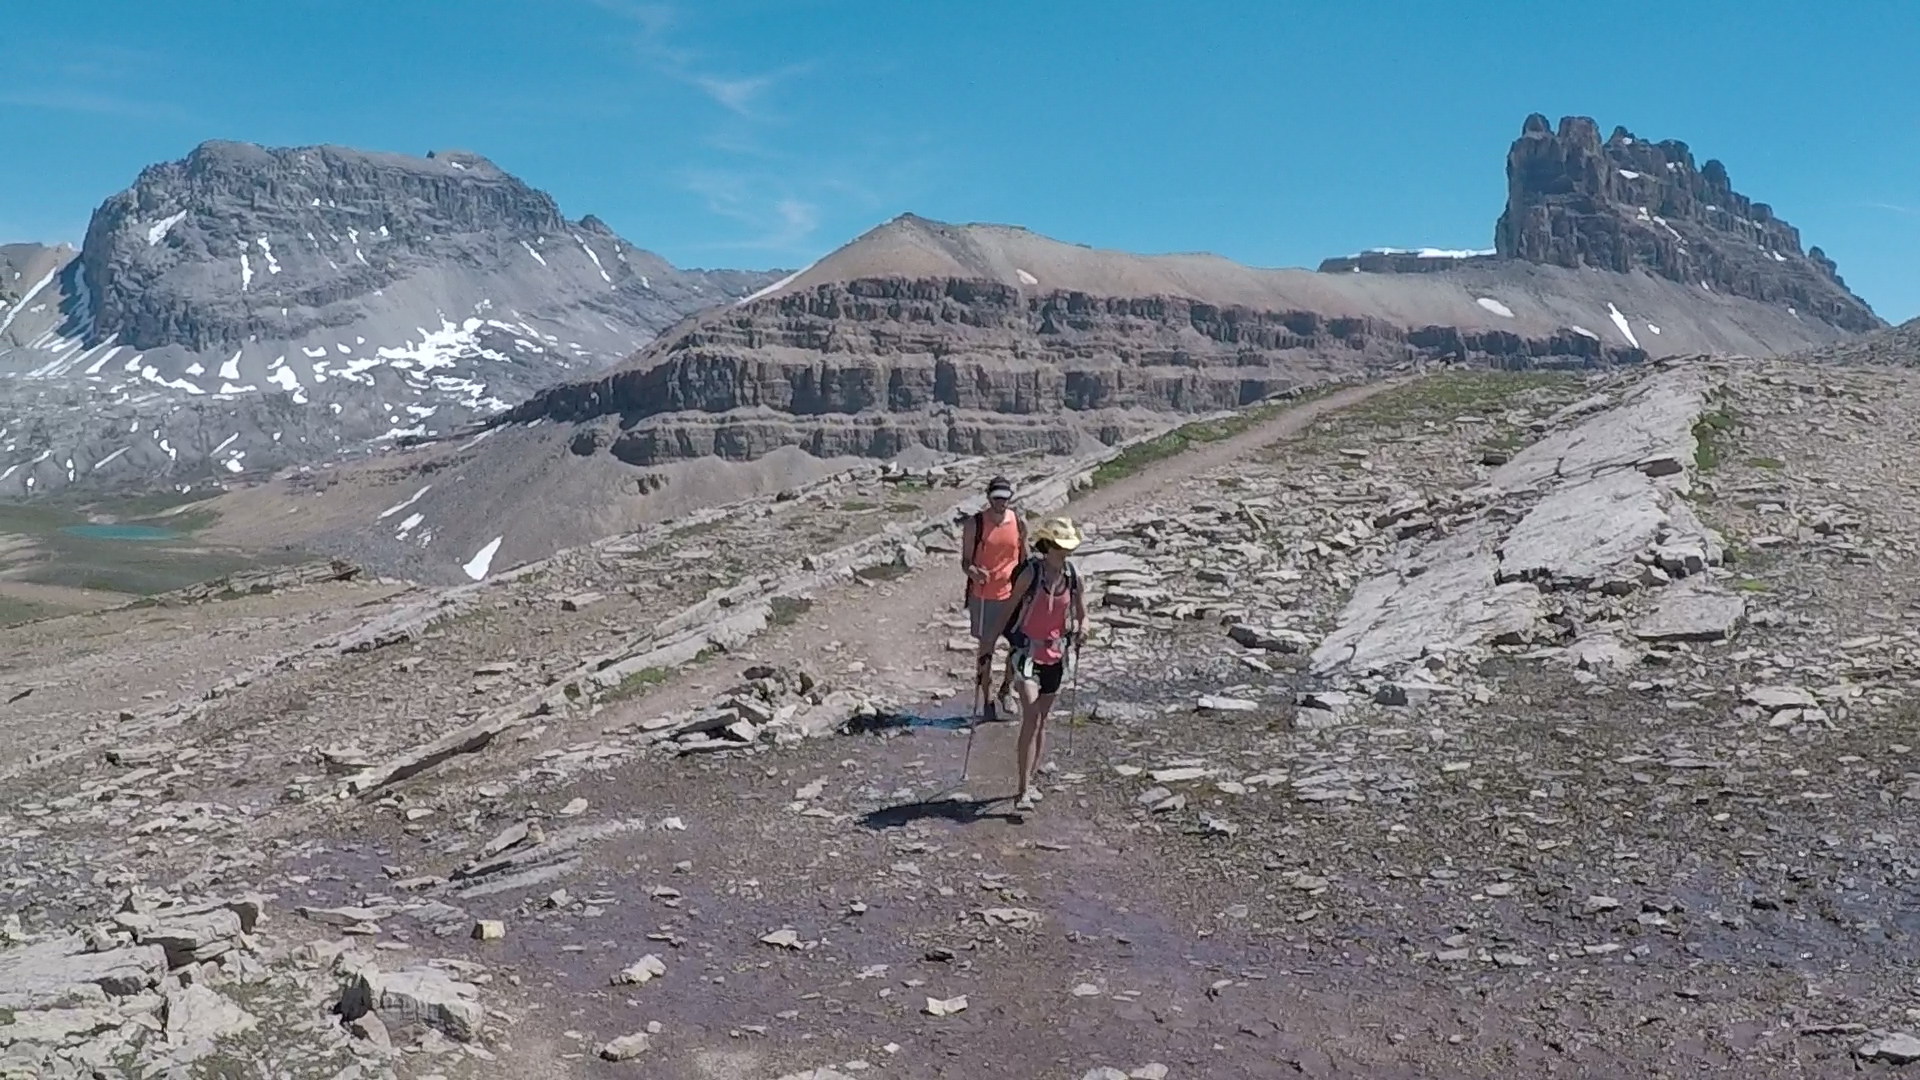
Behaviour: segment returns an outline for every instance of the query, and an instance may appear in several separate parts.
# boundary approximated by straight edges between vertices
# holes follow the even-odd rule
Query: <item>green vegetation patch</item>
[[[895,580],[908,573],[908,568],[896,561],[871,565],[855,571],[855,576],[868,581],[879,582]]]
[[[618,684],[600,697],[603,702],[610,703],[628,699],[637,696],[669,679],[672,673],[670,669],[659,667],[649,667],[629,674]]]
[[[1527,370],[1479,369],[1446,371],[1420,378],[1379,393],[1335,414],[1326,422],[1333,426],[1391,426],[1428,421],[1446,421],[1508,405],[1511,398],[1534,392],[1556,399],[1574,397],[1585,385],[1578,372],[1554,370]]]
[[[1151,439],[1133,444],[1094,469],[1089,487],[1074,493],[1079,496],[1136,474],[1153,463],[1177,456],[1196,446],[1221,441],[1239,435],[1300,403],[1297,398],[1256,405],[1227,417],[1197,421],[1180,426]]]
[[[1717,469],[1724,459],[1730,435],[1736,424],[1736,416],[1730,408],[1722,406],[1701,416],[1694,424],[1692,432],[1696,440],[1695,462],[1698,472],[1707,473]]]
[[[813,601],[803,598],[784,596],[775,596],[770,602],[769,624],[774,627],[793,625],[811,609]]]

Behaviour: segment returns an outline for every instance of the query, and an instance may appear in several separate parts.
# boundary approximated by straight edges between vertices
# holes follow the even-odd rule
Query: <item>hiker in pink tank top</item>
[[[1085,635],[1086,611],[1078,576],[1067,555],[1081,544],[1080,532],[1068,518],[1054,518],[1040,525],[1033,535],[1036,554],[1015,576],[1011,591],[1011,608],[981,649],[982,661],[990,660],[993,639],[1006,634],[1015,651],[1014,662],[1020,676],[1023,713],[1018,742],[1019,786],[1016,811],[1030,811],[1041,796],[1033,776],[1044,755],[1046,723],[1063,681],[1070,650]]]

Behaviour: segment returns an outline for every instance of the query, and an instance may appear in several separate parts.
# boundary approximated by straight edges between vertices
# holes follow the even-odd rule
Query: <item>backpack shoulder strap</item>
[[[1021,575],[1026,575],[1027,583],[1025,590],[1012,597],[1013,613],[1009,625],[1017,628],[1024,620],[1026,611],[1039,588],[1043,561],[1038,557],[1030,557],[1016,573],[1016,582]]]
[[[984,538],[984,510],[974,512],[969,520],[972,526],[972,544],[968,554],[970,563],[976,557]]]

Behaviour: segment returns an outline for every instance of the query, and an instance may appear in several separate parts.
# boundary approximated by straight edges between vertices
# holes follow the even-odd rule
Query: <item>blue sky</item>
[[[1512,0],[1143,3],[1132,0],[864,0],[246,0],[62,0],[11,9],[0,35],[0,239],[79,240],[91,209],[152,161],[176,158],[209,137],[291,145],[327,142],[415,153],[437,148],[473,149],[554,195],[570,217],[596,213],[628,239],[685,266],[799,266],[903,210],[945,220],[1014,222],[1068,241],[1143,251],[1213,251],[1256,265],[1303,265],[1368,246],[1486,247],[1504,196],[1504,154],[1527,112],[1587,114],[1645,137],[1683,139],[1828,251],[1852,286],[1893,322],[1920,315],[1920,11],[1911,0],[1663,0],[1578,4]]]

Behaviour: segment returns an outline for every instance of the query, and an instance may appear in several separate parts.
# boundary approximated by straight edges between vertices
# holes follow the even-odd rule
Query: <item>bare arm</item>
[[[963,572],[970,573],[972,566],[972,555],[976,545],[974,520],[969,516],[963,524],[960,541],[959,562]]]

